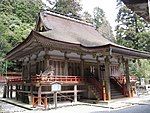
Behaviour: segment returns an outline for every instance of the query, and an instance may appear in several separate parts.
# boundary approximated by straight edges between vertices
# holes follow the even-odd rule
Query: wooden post
[[[41,86],[42,88],[41,84],[38,89],[38,104],[40,107],[41,103]]]
[[[46,96],[44,100],[45,108],[46,110],[48,106],[47,100],[47,98]]]
[[[125,62],[125,69],[126,81],[127,89],[128,97],[131,97],[131,89],[130,82],[129,69],[128,59],[126,59]]]
[[[65,61],[64,72],[65,76],[68,76],[68,61],[66,57],[65,56]]]
[[[84,77],[84,61],[85,60],[81,59],[81,77]]]
[[[3,98],[6,98],[7,86],[7,84],[4,84],[4,87]]]
[[[55,62],[56,66],[56,70],[55,68],[56,75],[58,75],[58,63],[59,65],[58,61]]]
[[[18,85],[16,83],[16,92],[15,99],[18,100]]]
[[[9,84],[7,82],[7,98],[9,98]]]
[[[77,85],[74,85],[74,102],[77,102]]]
[[[31,82],[31,63],[29,61],[28,66],[28,72],[29,70],[28,75],[28,79],[29,81],[27,82]],[[29,58],[29,60],[30,60],[30,59]]]
[[[33,101],[33,86],[32,82],[30,86],[30,90],[31,96],[30,94],[31,98],[30,96],[31,101],[30,99],[31,104],[30,102],[31,105]]]
[[[103,94],[103,98],[102,96],[104,102],[105,100],[106,102],[106,93],[105,82],[103,80],[102,86],[103,84],[102,88],[103,86],[103,92],[102,90]]]
[[[104,77],[106,89],[107,100],[111,100],[111,95],[110,82],[110,60],[109,56],[106,56],[105,61],[105,76]]]
[[[57,92],[54,92],[54,104],[56,110],[57,107]]]
[[[88,86],[87,90],[88,88],[87,93],[87,98],[90,99],[91,97],[90,93],[91,89],[89,85]]]
[[[44,63],[44,72],[47,68],[48,70],[49,64],[49,57],[48,53],[49,51],[46,47],[45,49],[44,52],[45,50]]]
[[[98,60],[98,56],[97,59],[97,74],[99,82],[101,78],[100,75],[100,61]]]
[[[20,96],[21,97],[19,93],[18,91],[18,99],[19,100],[20,100]],[[19,92],[20,91],[20,87],[22,86],[18,85],[18,90]]]
[[[23,103],[25,103],[26,99],[25,101],[25,94],[26,93],[22,92],[22,97],[21,98]],[[22,87],[22,91],[25,91],[25,85],[23,83]]]
[[[11,85],[10,88],[10,97],[12,100],[12,96],[13,90],[12,92],[13,88],[13,85]]]

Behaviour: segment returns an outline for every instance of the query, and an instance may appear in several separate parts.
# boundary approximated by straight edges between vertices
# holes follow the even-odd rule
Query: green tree
[[[42,0],[1,0],[0,3],[0,60],[4,57],[6,53],[12,49],[12,48],[16,46],[25,39],[30,32],[34,27],[36,18],[38,14],[43,6],[43,3],[40,1]],[[8,62],[9,66],[13,64]]]
[[[99,7],[95,7],[93,13],[93,17],[94,15],[93,21],[96,26],[96,28],[98,28],[103,24],[105,15],[104,11],[100,8]]]
[[[105,15],[104,11],[100,8],[99,7],[95,7],[93,13],[94,19],[93,17],[93,22],[96,26],[96,29],[106,38],[111,41],[114,41],[114,35],[113,37],[112,29],[110,25],[105,16]]]
[[[78,18],[78,14],[80,10],[81,12],[82,8],[79,2],[75,0],[56,0],[54,4],[54,7],[52,9],[53,11],[58,12],[62,14],[68,15],[71,16],[77,16]]]
[[[150,42],[148,45],[148,43],[150,40],[150,32],[149,28],[150,28],[148,23],[143,19],[138,16],[133,12],[124,6],[122,7],[121,7],[118,13],[116,21],[118,22],[118,25],[116,27],[116,34],[117,42],[118,44],[126,46],[132,48],[136,49],[141,50],[149,51],[149,49],[148,49],[150,45]]]
[[[114,41],[115,40],[113,35],[111,26],[110,25],[105,16],[104,12],[101,8],[97,7],[95,7],[93,12],[93,16],[91,16],[88,12],[84,12],[82,15],[82,19],[86,21],[87,22],[92,23],[96,26],[96,30],[101,33],[104,37],[111,41]]]
[[[84,21],[91,23],[93,23],[93,19],[91,15],[90,16],[89,12],[85,11],[85,13],[84,11],[81,17]]]
[[[145,20],[138,16],[133,12],[126,7],[125,6],[121,6],[117,16],[116,22],[117,20],[118,24],[116,27],[116,42],[121,45],[135,49],[141,50],[144,51],[150,51],[150,30],[150,26]],[[149,69],[150,64],[149,63],[147,60],[137,60],[136,63],[130,62],[131,67],[130,65],[131,74],[137,75],[138,77],[142,77],[147,76],[150,70]]]
[[[19,18],[22,22],[27,23],[29,23],[33,25],[34,21],[35,23],[36,17],[37,15],[42,8],[43,6],[43,4],[41,0],[2,0],[0,3],[0,12],[2,12],[9,15],[10,14],[15,14],[15,16]]]

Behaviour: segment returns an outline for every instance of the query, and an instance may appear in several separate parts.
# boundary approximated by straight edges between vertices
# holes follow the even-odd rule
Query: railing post
[[[34,109],[35,106],[34,95],[32,99],[32,105]]]
[[[74,102],[77,102],[77,85],[74,85]]]
[[[41,84],[38,89],[38,105],[41,105]]]
[[[106,91],[105,86],[105,82],[103,80],[102,89],[103,101],[106,101]]]

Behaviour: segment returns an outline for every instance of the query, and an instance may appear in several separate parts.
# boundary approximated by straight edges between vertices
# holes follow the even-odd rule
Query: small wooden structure
[[[31,96],[33,106],[40,105],[46,102],[52,102],[54,93],[51,89],[51,83],[56,82],[61,83],[61,91],[57,95],[57,100],[62,101],[68,100],[75,101],[79,101],[82,99],[96,99],[97,101],[102,100],[109,100],[116,97],[113,92],[115,89],[119,91],[121,95],[131,97],[132,87],[131,89],[129,74],[129,59],[137,59],[141,58],[148,59],[150,58],[150,54],[149,53],[136,50],[124,47],[116,44],[106,39],[96,30],[94,26],[88,23],[58,14],[53,13],[51,12],[45,11],[40,13],[37,22],[35,30],[32,30],[29,36],[20,44],[9,52],[6,57],[7,60],[12,60],[18,62],[22,62],[22,78],[11,79],[7,81],[7,98],[11,98],[12,91],[16,91],[16,100],[20,100],[23,102],[28,102],[28,96]],[[126,83],[122,84],[116,77],[121,75],[120,71],[120,65],[123,65],[125,72],[124,71]],[[13,90],[13,86],[17,87]]]

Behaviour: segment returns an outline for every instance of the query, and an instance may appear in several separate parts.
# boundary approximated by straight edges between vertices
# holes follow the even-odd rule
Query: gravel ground
[[[29,111],[25,109],[17,106],[13,105],[3,102],[0,101],[0,113],[20,113],[25,111]]]
[[[81,106],[76,106],[63,108],[59,108],[55,110],[55,109],[48,111],[26,111],[22,113],[150,113],[150,105],[137,105],[122,109],[111,109],[98,107],[92,106],[79,105]]]
[[[23,108],[7,103],[3,102],[0,101],[0,113],[150,113],[150,103],[148,104],[137,104],[129,106],[125,108],[117,109],[112,109],[101,107],[92,106],[86,105],[80,105],[64,107],[59,108],[55,109],[47,110],[38,110],[40,109],[32,110],[27,110]]]
[[[137,106],[133,106],[128,108],[117,110],[110,111],[110,113],[150,113],[150,105],[135,105]],[[98,112],[89,112],[92,113],[104,113],[106,112],[102,112],[96,111]]]

